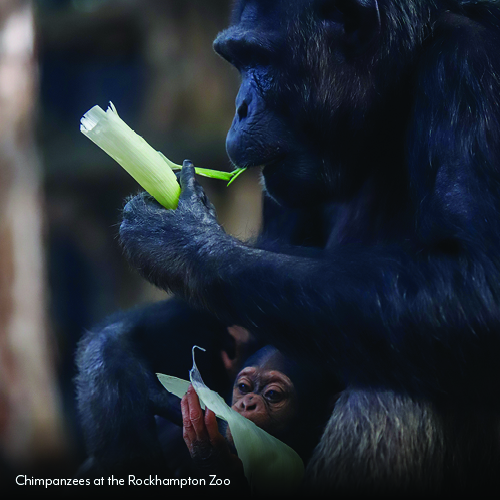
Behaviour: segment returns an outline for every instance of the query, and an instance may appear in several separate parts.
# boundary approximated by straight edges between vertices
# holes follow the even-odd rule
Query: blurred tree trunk
[[[41,460],[56,459],[62,450],[61,428],[53,365],[48,343],[46,313],[46,292],[42,238],[42,213],[39,163],[34,142],[34,110],[37,82],[37,69],[34,57],[34,35],[32,5],[29,0],[1,0],[0,5],[0,441],[2,458],[14,466],[38,465]]]

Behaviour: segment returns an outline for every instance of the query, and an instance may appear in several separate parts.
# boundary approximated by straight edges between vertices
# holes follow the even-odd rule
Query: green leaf
[[[244,168],[238,168],[232,172],[231,171],[232,177],[227,186],[228,188],[236,179],[236,178],[240,176],[246,169],[246,167]]]
[[[180,187],[173,171],[165,166],[165,158],[160,155],[141,137],[132,130],[118,115],[114,107],[111,103],[106,112],[98,106],[94,106],[82,117],[80,131],[102,149],[116,161],[148,192],[161,204],[166,208],[173,209],[177,207],[180,191]]]
[[[109,108],[105,111],[97,105],[92,108],[81,118],[80,131],[102,149],[116,161],[147,191],[160,203],[166,208],[173,209],[177,207],[180,192],[180,188],[175,175],[171,170],[180,170],[182,166],[174,163],[159,151],[155,151],[144,139],[137,134],[120,118],[114,105],[110,102]],[[203,176],[226,181],[230,185],[245,169],[236,169],[233,173],[195,167],[195,172]],[[166,163],[169,168],[164,168]]]
[[[247,419],[227,405],[221,396],[208,388],[203,381],[194,359],[194,345],[193,350],[193,367],[190,372],[190,380],[200,400],[221,419],[226,420],[229,426],[238,455],[243,464],[245,474],[254,493],[268,495],[272,493],[282,495],[295,493],[302,482],[304,471],[304,465],[298,454],[291,448],[255,425],[252,421]],[[177,393],[172,391],[166,386],[168,390],[180,398],[184,395],[189,385],[189,381],[183,381],[183,384],[178,384],[175,389]],[[165,376],[157,374],[162,385]]]

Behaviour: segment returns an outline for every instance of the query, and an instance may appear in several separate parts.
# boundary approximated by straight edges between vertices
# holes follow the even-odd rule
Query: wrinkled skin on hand
[[[233,480],[244,481],[243,466],[241,461],[230,449],[228,444],[219,431],[215,414],[207,408],[204,415],[201,408],[198,397],[193,387],[191,385],[181,401],[181,408],[183,420],[183,437],[195,465],[201,470],[209,474],[213,473]]]
[[[196,180],[194,166],[190,161],[186,160],[178,177],[181,187],[181,192],[177,209],[169,210],[161,206],[152,196],[145,192],[129,199],[123,210],[123,220],[120,227],[120,239],[129,262],[147,279],[160,287],[185,296],[189,296],[189,290],[196,289],[196,276],[209,266],[217,265],[213,258],[223,255],[224,245],[234,245],[232,238],[226,234],[217,221],[214,207],[209,201],[203,189]]]

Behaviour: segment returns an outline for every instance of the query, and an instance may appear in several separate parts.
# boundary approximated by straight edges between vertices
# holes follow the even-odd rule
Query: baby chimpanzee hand
[[[187,393],[181,400],[181,406],[183,421],[183,437],[192,458],[199,469],[208,474],[216,474],[221,478],[228,478],[239,481],[243,480],[243,465],[240,459],[232,453],[227,442],[219,431],[215,415],[208,407],[203,414],[198,397],[193,387],[190,386]]]

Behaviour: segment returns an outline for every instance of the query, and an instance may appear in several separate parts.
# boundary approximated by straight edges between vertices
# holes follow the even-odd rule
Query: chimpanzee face
[[[251,366],[243,369],[237,376],[233,389],[232,408],[239,413],[250,420],[263,429],[273,435],[279,434],[287,430],[297,414],[297,399],[294,386],[289,377],[279,371]]]
[[[287,204],[303,206],[309,203],[317,203],[345,193],[360,173],[349,166],[356,156],[359,145],[356,141],[356,129],[359,115],[364,115],[365,107],[369,105],[370,71],[362,62],[366,61],[367,44],[365,40],[373,30],[368,18],[375,27],[377,16],[367,8],[359,7],[359,12],[338,10],[341,2],[322,0],[302,0],[291,2],[280,0],[246,0],[239,3],[235,10],[232,25],[218,36],[214,43],[214,49],[240,71],[241,85],[236,100],[236,113],[227,136],[226,147],[231,161],[239,167],[261,167],[265,186],[270,195]]]

